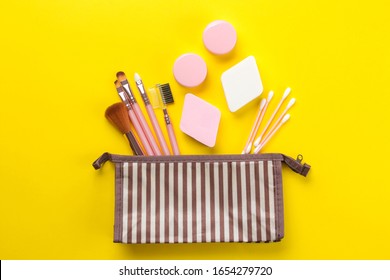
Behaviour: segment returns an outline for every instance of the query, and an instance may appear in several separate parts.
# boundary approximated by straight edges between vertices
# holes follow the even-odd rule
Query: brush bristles
[[[161,94],[162,100],[165,105],[174,103],[174,99],[173,96],[169,83],[165,83],[167,84],[162,84],[158,85],[159,89]]]
[[[115,84],[116,89],[121,89],[122,87],[122,85],[119,80],[115,80],[114,84]]]
[[[121,82],[127,80],[126,76],[124,72],[120,71],[121,72],[117,72],[116,75],[116,76],[120,83]]]
[[[141,80],[141,78],[139,74],[137,73],[135,73],[134,76],[134,78],[136,82],[140,82]]]
[[[124,103],[122,102],[118,102],[108,107],[105,112],[105,117],[123,134],[125,134],[131,131],[130,119],[129,118],[127,109]]]

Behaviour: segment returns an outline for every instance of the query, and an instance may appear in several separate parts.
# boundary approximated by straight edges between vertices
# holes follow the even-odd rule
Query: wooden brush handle
[[[137,140],[134,136],[132,132],[129,132],[125,134],[128,140],[129,140],[130,146],[134,153],[134,155],[144,155],[144,154]]]

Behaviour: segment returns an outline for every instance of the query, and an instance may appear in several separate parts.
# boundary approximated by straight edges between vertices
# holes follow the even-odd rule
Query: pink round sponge
[[[205,62],[198,54],[189,53],[180,56],[175,62],[173,68],[173,73],[175,78],[178,83],[186,87],[195,87],[201,84],[205,80],[207,73],[207,67]]]
[[[233,26],[229,23],[225,21],[221,20],[217,20],[210,23],[206,28],[203,33],[203,41],[205,46],[210,52],[214,54],[221,55],[229,53],[234,47],[236,43],[237,39],[237,34]]]

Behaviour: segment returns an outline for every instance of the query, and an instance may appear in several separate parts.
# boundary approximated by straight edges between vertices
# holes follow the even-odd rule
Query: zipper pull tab
[[[111,154],[110,154],[106,152],[102,154],[98,159],[93,162],[93,164],[92,164],[95,169],[96,170],[100,169],[105,162],[111,160]]]
[[[303,156],[300,154],[299,154],[296,159],[294,159],[285,155],[283,155],[284,159],[284,161],[293,171],[306,177],[311,167],[310,165],[306,164],[307,163],[302,164]]]

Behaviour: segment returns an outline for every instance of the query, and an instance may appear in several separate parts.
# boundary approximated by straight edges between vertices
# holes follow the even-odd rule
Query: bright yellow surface
[[[0,170],[0,259],[390,259],[390,239],[389,126],[389,77],[390,72],[389,5],[386,1],[270,1],[149,1],[34,0],[30,1],[0,1],[0,61],[1,65],[0,80],[1,155]],[[157,83],[170,82],[176,102],[169,109],[182,152],[187,154],[240,153],[248,135],[259,104],[259,99],[233,114],[228,110],[220,82],[220,73],[249,55],[255,55],[264,85],[264,97],[272,88],[275,92],[272,109],[287,86],[292,88],[291,96],[298,100],[291,110],[291,119],[265,148],[263,152],[281,152],[294,157],[300,152],[313,168],[306,179],[285,168],[283,172],[285,207],[285,238],[278,244],[191,244],[169,245],[125,245],[112,243],[114,207],[114,169],[112,163],[97,172],[90,165],[103,151],[129,155],[130,150],[126,141],[104,118],[105,107],[119,101],[113,83],[117,71],[123,70],[129,75],[134,90],[133,73],[138,71],[147,87]],[[222,118],[216,147],[211,150],[180,132],[179,125],[184,95],[189,91],[221,108]],[[239,36],[235,51],[226,57],[217,57],[207,52],[202,43],[202,33],[207,24],[215,19],[223,19],[233,23]],[[209,70],[206,82],[200,88],[188,90],[178,85],[174,80],[171,69],[176,58],[187,51],[197,53],[205,59]]]

